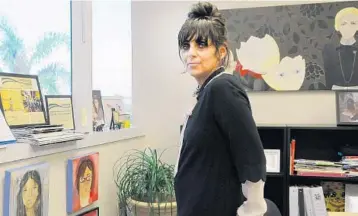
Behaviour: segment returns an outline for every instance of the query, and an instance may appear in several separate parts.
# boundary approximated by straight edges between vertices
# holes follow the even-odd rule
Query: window
[[[34,1],[22,0],[0,0],[0,71],[4,72],[26,74],[38,75],[42,92],[45,95],[49,94],[56,95],[71,94],[71,6],[69,1],[54,1],[38,0]]]
[[[93,1],[92,5],[92,85],[94,90],[100,90],[104,104],[108,100],[116,100],[120,101],[122,113],[131,114],[132,96],[132,58],[131,25],[131,0],[126,0],[124,1]]]

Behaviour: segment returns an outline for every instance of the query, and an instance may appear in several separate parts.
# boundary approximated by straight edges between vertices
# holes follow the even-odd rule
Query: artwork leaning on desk
[[[6,216],[25,216],[29,215],[42,216],[48,216],[49,186],[49,180],[48,176],[49,170],[49,165],[46,163],[42,163],[8,170],[5,171],[4,195],[3,206],[4,206],[3,215]]]
[[[358,2],[340,2],[294,5],[286,5],[270,7],[250,8],[230,9],[221,11],[227,20],[229,50],[233,56],[231,63],[235,75],[239,77],[247,91],[286,91],[309,90],[332,90],[358,87],[358,43],[356,43],[358,26]]]
[[[91,153],[85,155],[81,155],[77,157],[71,158],[68,160],[67,169],[67,212],[72,213],[90,205],[98,200],[98,193],[99,171],[99,152]]]

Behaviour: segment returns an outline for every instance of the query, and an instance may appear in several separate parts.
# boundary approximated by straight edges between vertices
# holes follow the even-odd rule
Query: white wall
[[[177,42],[177,34],[185,18],[190,6],[194,2],[150,2],[146,1],[140,2],[134,1],[132,8],[133,62],[133,95],[134,119],[146,134],[145,138],[137,139],[104,145],[75,152],[69,152],[12,163],[0,164],[0,179],[4,179],[4,170],[10,168],[41,161],[47,161],[51,164],[50,179],[50,216],[61,216],[66,215],[65,210],[65,162],[68,157],[79,154],[95,151],[100,151],[100,168],[99,205],[101,209],[101,215],[115,216],[117,212],[115,189],[112,178],[112,168],[114,163],[127,149],[140,148],[147,146],[162,148],[170,148],[164,156],[169,162],[174,162],[176,157],[176,147],[179,134],[179,126],[182,122],[183,115],[193,102],[192,94],[196,86],[194,80],[186,74],[181,74],[183,67],[178,57]],[[263,93],[254,92],[249,94],[252,103],[254,115],[257,123],[276,124],[335,124],[334,95],[330,92],[301,92],[281,93],[277,92]],[[247,2],[221,2],[216,4],[221,8],[232,8],[268,5],[278,3]],[[2,190],[0,186],[0,209],[2,209]]]
[[[194,80],[187,74],[180,74],[183,67],[178,57],[177,40],[177,34],[186,17],[187,13],[194,2],[187,1],[153,2],[133,2],[132,9],[133,60],[134,81],[135,89],[134,96],[136,117],[147,132],[147,143],[163,147],[172,147],[176,145],[179,135],[179,128],[183,115],[193,101],[192,94],[196,86]],[[253,92],[249,93],[255,119],[258,124],[335,124],[335,100],[333,92],[314,92]],[[278,1],[274,2],[252,1],[227,1],[213,2],[221,9],[264,6],[282,4],[306,3],[304,2],[288,2]],[[174,160],[176,151],[170,148],[173,155],[169,158]],[[138,110],[145,107],[145,111]]]

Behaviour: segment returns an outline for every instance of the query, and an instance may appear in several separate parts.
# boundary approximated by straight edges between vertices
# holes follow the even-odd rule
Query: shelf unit
[[[296,145],[295,158],[338,161],[342,158],[338,153],[341,147],[346,146],[358,147],[358,127],[346,126],[340,126],[316,125],[312,126],[290,125],[258,125],[257,127],[264,149],[280,149],[280,173],[267,173],[267,180],[265,184],[265,198],[272,200],[279,208],[283,216],[289,216],[289,187],[295,185],[319,185],[323,181],[332,181],[353,184],[358,184],[358,177],[345,178],[343,177],[328,177],[290,176],[289,172],[290,146],[291,139],[296,139]]]
[[[281,150],[281,172],[276,174],[268,173],[265,188],[265,197],[275,202],[279,207],[283,216],[289,216],[289,187],[295,185],[305,185],[310,186],[315,185],[319,185],[324,181],[330,181],[354,184],[358,184],[358,177],[335,177],[303,176],[294,176],[289,174],[290,143],[292,139],[296,140],[295,158],[306,159],[339,161],[342,157],[337,153],[342,151],[342,147],[358,148],[358,141],[357,137],[358,133],[358,127],[328,126],[316,125],[318,126],[288,126],[282,127],[258,126],[258,128],[264,148],[267,149],[274,147],[272,143],[275,139],[277,140],[276,147]],[[285,141],[282,142],[277,131],[284,131]]]

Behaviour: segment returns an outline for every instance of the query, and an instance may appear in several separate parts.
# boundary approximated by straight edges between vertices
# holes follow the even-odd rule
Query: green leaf
[[[7,72],[14,72],[15,67],[16,65],[16,61],[19,54],[19,53],[24,52],[24,44],[22,39],[18,37],[15,31],[15,30],[4,17],[0,17],[0,32],[3,34],[4,38],[1,42],[0,45],[0,57],[2,60],[7,66],[10,71]]]
[[[48,65],[38,71],[38,75],[40,83],[41,88],[44,94],[52,94],[56,95],[59,94],[57,86],[57,82],[59,78],[61,78],[67,82],[71,82],[71,74],[61,65],[57,63],[53,63]]]
[[[39,40],[34,50],[34,52],[31,58],[30,62],[33,64],[33,63],[37,63],[43,59],[44,58],[48,56],[57,48],[64,45],[69,49],[70,49],[70,35],[63,33],[49,32],[44,34],[43,38]]]

